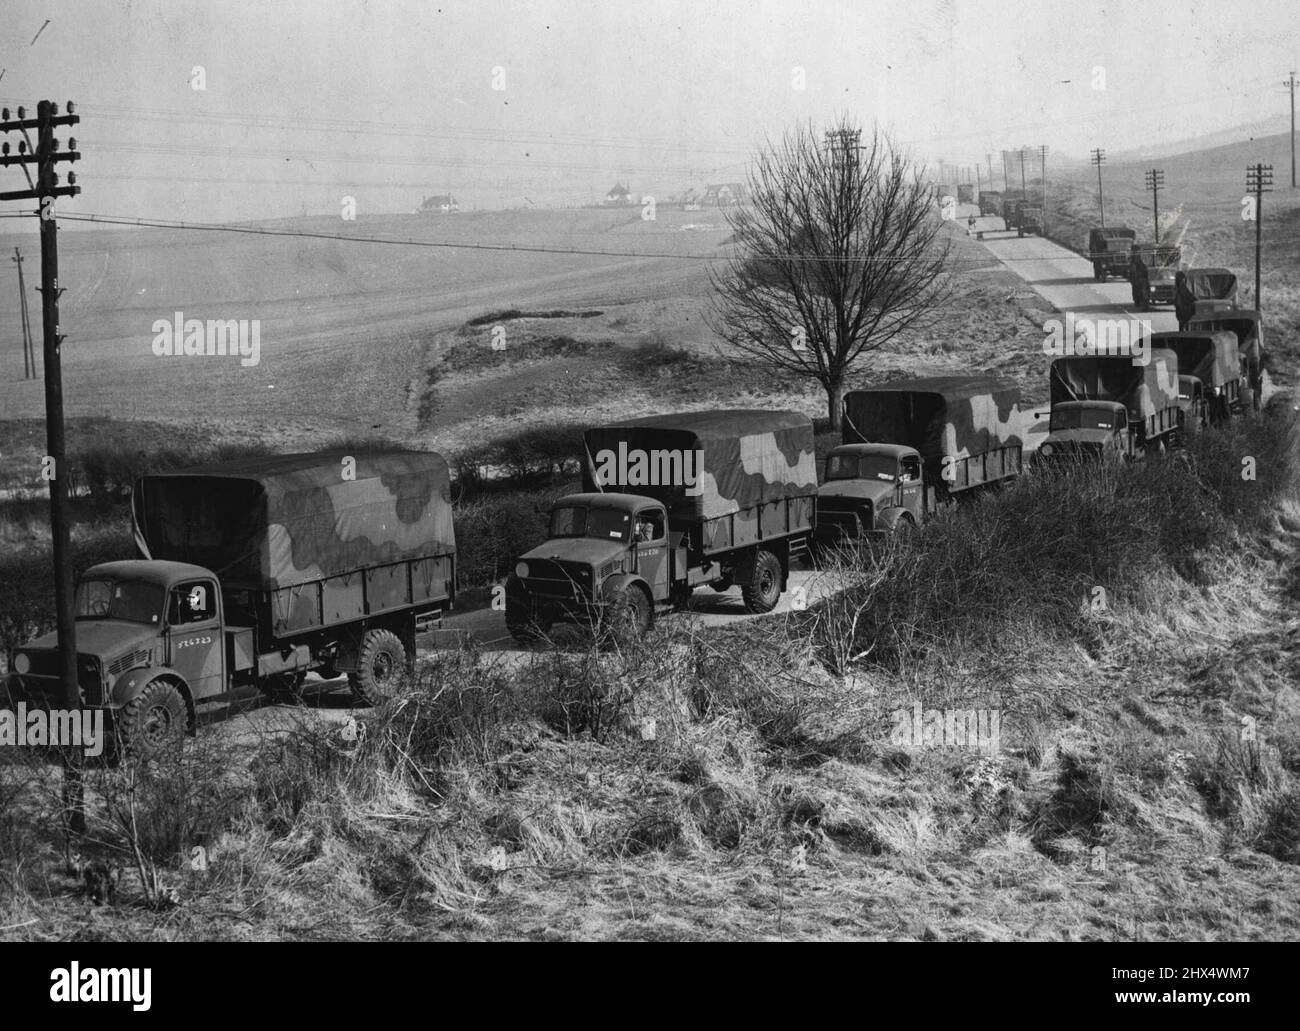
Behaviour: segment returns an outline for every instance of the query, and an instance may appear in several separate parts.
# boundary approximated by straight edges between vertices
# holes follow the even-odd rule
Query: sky
[[[451,191],[464,208],[592,203],[619,180],[637,194],[666,194],[742,178],[753,149],[803,120],[821,126],[843,114],[889,129],[920,160],[969,164],[1011,147],[1048,145],[1053,160],[1169,142],[1287,114],[1286,74],[1300,67],[1300,22],[1293,0],[1136,3],[981,0],[691,0],[540,0],[536,2],[400,0],[7,0],[0,35],[0,102],[34,108],[38,98],[77,102],[80,197],[59,203],[64,210],[216,222],[338,212],[345,196],[366,212],[409,212],[427,195]],[[24,187],[20,171],[0,168],[0,190]]]

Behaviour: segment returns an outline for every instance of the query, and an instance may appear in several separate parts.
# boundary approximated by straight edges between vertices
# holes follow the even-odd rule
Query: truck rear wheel
[[[169,681],[157,678],[148,684],[118,712],[116,719],[116,727],[125,753],[133,758],[146,760],[160,757],[181,747],[187,725],[187,710],[185,701],[176,685]]]
[[[752,575],[741,589],[746,611],[757,614],[771,612],[776,606],[782,593],[782,567],[776,556],[767,551],[760,551],[755,560]]]
[[[388,630],[372,629],[365,632],[358,654],[356,670],[348,674],[349,685],[354,698],[363,704],[378,705],[392,697],[399,683],[406,664],[406,651],[397,635]]]

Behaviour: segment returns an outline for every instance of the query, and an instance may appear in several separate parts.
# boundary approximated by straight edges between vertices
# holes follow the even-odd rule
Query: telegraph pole
[[[1155,244],[1159,244],[1160,240],[1158,197],[1159,190],[1164,186],[1164,175],[1162,170],[1152,169],[1145,173],[1145,186],[1152,191],[1154,215],[1153,219]]]
[[[1273,174],[1271,165],[1256,164],[1247,167],[1247,189],[1255,194],[1255,211],[1256,231],[1255,254],[1255,308],[1262,312],[1261,279],[1262,211],[1262,195],[1266,192],[1272,192]]]
[[[1101,165],[1105,162],[1105,153],[1103,149],[1098,148],[1091,151],[1091,163],[1095,165],[1097,169],[1098,186],[1099,206],[1101,227],[1105,228],[1104,213],[1104,201],[1102,187]]]
[[[1295,189],[1297,185],[1296,174],[1295,97],[1295,89],[1298,84],[1293,70],[1289,79],[1282,84],[1288,87],[1290,92],[1290,116],[1291,138],[1291,188]]]
[[[1042,182],[1042,232],[1045,237],[1048,231],[1047,206],[1047,189],[1046,166],[1046,158],[1048,151],[1047,145],[1040,145],[1040,170]]]
[[[60,347],[63,337],[59,332],[57,238],[54,204],[57,197],[80,194],[74,173],[69,173],[67,186],[59,186],[56,166],[59,161],[74,161],[81,157],[72,138],[65,152],[59,153],[54,127],[80,123],[70,101],[65,115],[59,116],[57,104],[44,99],[38,103],[36,119],[27,119],[24,107],[17,108],[17,120],[11,120],[8,107],[0,111],[0,133],[20,132],[19,155],[12,155],[7,140],[0,147],[0,167],[18,164],[32,186],[28,165],[37,165],[37,182],[29,190],[0,193],[0,200],[37,199],[40,222],[44,372],[46,410],[47,458],[52,460],[49,488],[56,617],[64,706],[72,712],[83,708],[77,669],[75,609],[70,548],[70,525],[66,484],[68,480],[64,429]],[[82,795],[79,757],[65,752],[65,803],[73,832],[84,832],[84,800]],[[27,129],[37,130],[37,145],[33,154]]]
[[[28,379],[36,377],[35,359],[32,350],[32,343],[26,298],[25,285],[22,264],[24,260],[17,245],[14,256],[10,259],[17,266],[20,298],[20,316],[23,345],[24,365],[24,378]]]
[[[986,154],[987,167],[988,171],[988,179],[990,186],[990,190],[992,190],[994,185],[994,181],[992,163],[992,156],[991,152]]]

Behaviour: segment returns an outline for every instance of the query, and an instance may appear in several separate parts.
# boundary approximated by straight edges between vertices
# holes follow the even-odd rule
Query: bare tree
[[[816,379],[825,388],[832,427],[839,428],[847,375],[863,354],[881,347],[909,326],[924,325],[947,290],[948,243],[939,239],[942,225],[932,187],[923,181],[920,167],[876,129],[864,144],[857,124],[843,117],[819,140],[811,123],[800,126],[759,152],[749,176],[748,203],[727,213],[736,246],[726,264],[710,273],[716,293],[708,324],[735,349],[776,369]]]

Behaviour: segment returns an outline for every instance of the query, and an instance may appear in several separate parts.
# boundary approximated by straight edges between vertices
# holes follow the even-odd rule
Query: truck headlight
[[[30,657],[25,653],[19,652],[15,654],[13,666],[14,671],[19,674],[25,674],[29,672],[31,667]]]
[[[1053,453],[1053,445],[1045,443],[1039,447],[1039,453],[1044,457],[1050,457]]]
[[[515,575],[521,579],[526,579],[529,575],[529,568],[526,562],[520,561],[515,567]]]

